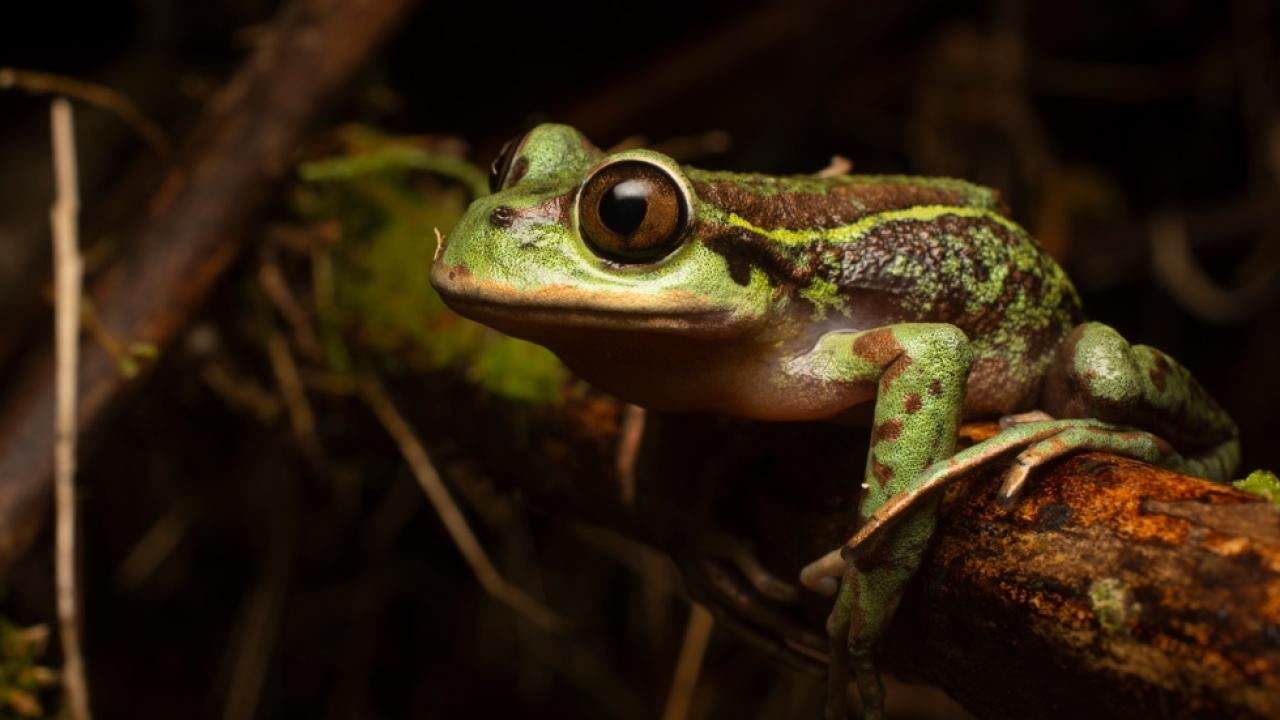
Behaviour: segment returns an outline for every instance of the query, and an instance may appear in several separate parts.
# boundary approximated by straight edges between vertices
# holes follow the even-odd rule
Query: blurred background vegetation
[[[688,608],[674,571],[662,558],[618,538],[527,511],[509,477],[555,471],[529,464],[521,449],[563,444],[565,405],[598,450],[562,462],[611,468],[619,410],[570,377],[548,353],[449,316],[425,282],[437,227],[448,231],[501,142],[544,119],[574,124],[599,145],[651,144],[702,167],[781,173],[817,172],[839,153],[859,171],[951,175],[993,186],[1077,281],[1089,315],[1182,360],[1242,425],[1246,469],[1280,466],[1272,429],[1280,415],[1280,282],[1280,115],[1277,111],[1276,7],[1265,0],[1084,2],[652,2],[569,5],[419,2],[290,156],[289,180],[273,185],[236,261],[185,331],[86,442],[81,459],[86,652],[99,717],[657,717],[665,699]],[[47,2],[10,6],[0,27],[0,65],[74,76],[121,92],[178,145],[247,54],[272,39],[266,28],[283,4],[267,0]],[[11,377],[47,327],[49,164],[46,97],[0,91],[0,368]],[[504,574],[574,622],[571,637],[550,638],[481,591],[387,436],[350,383],[376,373],[421,435]],[[78,105],[85,248],[91,276],[127,245],[167,162],[112,112]],[[821,677],[774,664],[729,631],[713,633],[693,717],[818,716]],[[44,536],[0,588],[0,640],[53,619],[49,539]],[[23,692],[56,708],[38,664],[58,666],[56,649],[38,657],[22,642]],[[903,694],[898,716],[954,717],[963,712],[936,696]],[[39,715],[33,706],[0,698],[0,718]]]

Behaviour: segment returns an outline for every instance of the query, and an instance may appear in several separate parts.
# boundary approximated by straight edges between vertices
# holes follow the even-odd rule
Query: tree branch
[[[306,126],[332,95],[342,88],[383,38],[414,4],[414,0],[295,0],[284,8],[265,41],[213,101],[178,162],[157,191],[127,252],[93,283],[91,295],[103,326],[117,337],[164,347],[174,338],[237,253],[244,224],[268,200],[275,183],[284,177]],[[25,552],[46,520],[51,484],[52,431],[54,400],[51,349],[43,346],[30,354],[24,371],[13,382],[0,415],[0,578]],[[86,346],[82,357],[80,431],[90,431],[128,385],[113,359],[99,347]]]

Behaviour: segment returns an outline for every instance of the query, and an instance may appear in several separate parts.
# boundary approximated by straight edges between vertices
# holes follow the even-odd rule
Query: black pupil
[[[643,223],[647,211],[649,187],[647,182],[636,180],[625,180],[615,185],[601,198],[599,210],[600,220],[611,230],[619,235],[626,236],[634,232]]]

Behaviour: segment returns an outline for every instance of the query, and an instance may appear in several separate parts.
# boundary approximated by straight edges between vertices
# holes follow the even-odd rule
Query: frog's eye
[[[652,163],[634,160],[623,160],[601,167],[588,177],[581,188],[578,203],[579,227],[592,250],[604,258],[626,263],[642,263],[655,261],[667,255],[679,245],[688,226],[688,202],[682,187],[668,171]]]
[[[505,142],[492,162],[488,179],[490,192],[496,193],[501,190],[507,182],[517,151],[522,144],[524,136],[519,136]]]

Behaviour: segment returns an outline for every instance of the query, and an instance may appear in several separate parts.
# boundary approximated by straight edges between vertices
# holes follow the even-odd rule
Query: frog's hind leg
[[[1160,438],[1142,431],[1098,425],[1070,427],[1046,439],[1034,443],[1018,454],[1006,473],[996,500],[1007,507],[1015,503],[1032,472],[1047,463],[1064,455],[1087,451],[1102,451],[1162,466],[1176,465],[1181,460],[1174,449]]]
[[[1157,349],[1142,345],[1132,346],[1112,328],[1098,323],[1084,323],[1073,330],[1064,343],[1046,380],[1045,407],[1051,413],[1068,419],[1039,421],[1040,415],[1014,416],[1001,433],[930,467],[911,489],[886,501],[847,544],[842,555],[874,553],[894,524],[916,505],[933,497],[947,484],[1006,453],[1021,450],[1004,479],[998,499],[1006,505],[1015,501],[1035,468],[1070,453],[1098,450],[1145,461],[1180,472],[1220,481],[1229,480],[1239,464],[1240,450],[1236,425],[1185,368]],[[834,552],[807,567],[801,578],[828,575],[840,564],[841,557]]]
[[[1046,379],[1042,408],[1057,418],[1089,418],[1148,431],[1180,451],[1167,453],[1153,462],[1180,472],[1219,481],[1228,481],[1239,466],[1240,454],[1238,431],[1233,421],[1184,367],[1157,349],[1143,345],[1130,345],[1117,331],[1099,322],[1079,324],[1063,343]],[[1121,438],[1111,438],[1124,448]],[[1097,449],[1112,449],[1105,444]]]

